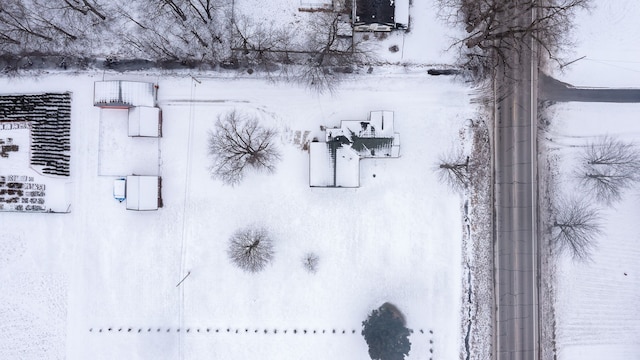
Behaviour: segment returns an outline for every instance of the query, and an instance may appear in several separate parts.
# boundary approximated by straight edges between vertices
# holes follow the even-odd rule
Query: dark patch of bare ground
[[[470,185],[465,193],[463,207],[464,220],[463,245],[463,284],[462,319],[463,342],[461,352],[462,358],[466,360],[485,359],[491,359],[493,330],[493,309],[494,305],[493,290],[493,268],[492,195],[491,190],[492,176],[490,136],[490,126],[486,123],[489,116],[480,114],[473,122],[472,135],[472,147],[470,159]],[[490,110],[485,106],[481,106],[485,114],[490,114]]]
[[[215,64],[190,60],[186,61],[174,60],[162,60],[154,61],[142,59],[93,58],[32,53],[19,55],[6,54],[0,55],[0,73],[5,74],[16,74],[22,71],[68,70],[72,71],[77,70],[111,70],[120,72],[153,69],[173,70],[182,69],[196,69],[206,70],[229,66],[229,64]]]

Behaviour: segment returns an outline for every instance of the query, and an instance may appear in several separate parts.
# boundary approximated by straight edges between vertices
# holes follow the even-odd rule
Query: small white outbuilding
[[[158,107],[140,106],[138,107],[133,107],[128,110],[128,135],[131,137],[161,137],[161,123],[162,125],[161,111]]]
[[[162,206],[161,193],[161,178],[158,176],[148,176],[132,175],[126,177],[126,206],[127,210],[145,211],[152,210],[156,210]]]
[[[121,80],[113,80],[111,81],[96,81],[94,85],[94,106],[105,108],[118,108],[125,109],[137,106],[147,106],[151,107],[155,106],[156,94],[156,88],[155,84],[146,82],[127,81]]]

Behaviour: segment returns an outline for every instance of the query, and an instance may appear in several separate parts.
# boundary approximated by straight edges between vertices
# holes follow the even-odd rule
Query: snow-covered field
[[[601,210],[603,228],[591,260],[587,262],[575,262],[567,255],[561,256],[557,268],[556,298],[557,346],[559,359],[631,359],[640,357],[640,306],[638,302],[640,298],[640,246],[638,240],[637,217],[639,212],[638,197],[640,189],[636,188],[623,194],[623,200],[610,208],[595,205]],[[558,155],[561,160],[558,166],[560,173],[559,183],[562,195],[590,196],[583,192],[576,193],[577,183],[577,158],[583,146],[606,134],[622,140],[637,143],[640,138],[640,126],[636,115],[640,109],[640,104],[569,103],[552,106],[554,124],[546,137],[550,153]]]
[[[625,193],[622,201],[611,208],[602,208],[603,234],[600,238],[591,262],[583,263],[573,262],[567,255],[560,257],[557,267],[555,290],[556,344],[559,359],[640,359],[640,267],[638,260],[640,253],[637,224],[639,188]],[[591,12],[581,12],[576,20],[578,26],[576,36],[578,43],[574,58],[587,57],[566,67],[560,79],[579,86],[614,87],[640,87],[640,55],[634,45],[640,35],[637,20],[640,10],[637,2],[629,0],[613,1],[597,0]],[[586,195],[576,184],[575,173],[577,148],[605,134],[640,144],[640,125],[637,114],[640,110],[640,104],[567,103],[551,106],[551,131],[544,136],[553,140],[545,142],[550,154],[559,156],[561,162],[558,166],[560,188],[563,194]]]
[[[159,153],[164,207],[156,212],[132,212],[112,198],[113,173],[130,169],[98,161],[106,154],[100,147],[122,127],[117,118],[92,106],[93,81],[102,80],[103,74],[45,75],[35,78],[0,78],[0,93],[72,91],[71,176],[73,191],[70,214],[3,213],[0,217],[1,238],[0,276],[3,284],[0,305],[0,358],[7,359],[258,359],[368,359],[367,348],[359,330],[368,312],[386,301],[396,304],[405,315],[412,330],[410,359],[451,359],[460,356],[461,228],[460,199],[438,183],[432,170],[439,153],[451,147],[465,119],[474,113],[467,87],[448,78],[429,77],[401,70],[347,80],[334,94],[316,95],[286,84],[275,85],[261,80],[181,76],[132,74],[117,77],[159,83],[158,105],[163,109],[163,136],[150,158]],[[308,154],[295,142],[297,130],[319,136],[319,125],[338,126],[343,119],[365,119],[370,110],[393,110],[401,140],[401,158],[362,160],[360,189],[324,189],[308,187]],[[257,113],[263,122],[279,129],[283,157],[274,175],[252,173],[233,189],[211,179],[207,172],[207,134],[217,115],[235,109]],[[226,257],[227,238],[238,228],[253,223],[264,224],[274,235],[276,255],[273,264],[259,274],[249,275],[234,267]],[[320,256],[318,273],[309,275],[302,267],[302,256],[311,250]],[[118,152],[120,160],[135,167],[138,156],[148,156],[144,146],[128,153]],[[98,172],[108,164],[111,171]],[[179,288],[176,284],[190,272]]]
[[[564,67],[564,74],[557,74],[559,79],[577,86],[602,87],[640,87],[640,53],[637,49],[637,44],[640,37],[640,28],[637,21],[640,16],[640,7],[636,0],[594,0],[592,9],[579,12],[575,20],[576,24],[576,47],[568,56],[568,62],[577,61]]]

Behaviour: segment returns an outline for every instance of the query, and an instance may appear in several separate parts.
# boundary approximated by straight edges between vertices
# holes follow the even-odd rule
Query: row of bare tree
[[[0,53],[17,56],[46,55],[116,59],[140,59],[189,63],[224,64],[234,67],[264,71],[274,79],[295,81],[320,91],[331,90],[342,74],[351,72],[356,66],[372,62],[372,51],[361,42],[354,41],[350,34],[348,6],[337,4],[334,12],[319,12],[310,14],[309,21],[296,26],[276,25],[252,18],[233,9],[230,2],[223,0],[4,0],[0,5]]]
[[[229,28],[225,23],[227,3],[219,0],[64,0],[4,0],[0,5],[0,49],[3,53],[81,56],[107,56],[115,54],[120,56],[178,60],[196,59],[217,60],[222,47],[217,46]]]
[[[583,148],[578,157],[579,167],[574,173],[583,191],[583,197],[568,199],[556,199],[554,211],[555,219],[552,225],[554,242],[557,249],[570,253],[577,260],[588,260],[596,247],[597,239],[601,234],[601,215],[596,205],[612,206],[623,198],[624,193],[630,190],[640,182],[640,150],[633,144],[609,136],[605,136],[595,141],[590,142]]]
[[[636,145],[609,136],[605,136],[597,140],[589,143],[583,148],[578,157],[579,166],[574,173],[586,196],[566,199],[560,198],[554,199],[553,220],[549,226],[556,249],[561,252],[566,251],[576,259],[585,260],[589,258],[595,247],[597,239],[601,232],[601,216],[595,204],[599,203],[606,206],[610,206],[621,200],[624,194],[640,182],[640,152]],[[437,173],[442,182],[457,191],[463,191],[468,188],[473,174],[473,163],[460,151],[452,151],[441,156],[436,167]]]
[[[247,16],[234,16],[231,48],[233,52],[233,59],[242,62],[243,66],[264,71],[279,79],[292,80],[308,86],[317,91],[332,90],[341,74],[351,72],[355,67],[373,62],[374,58],[372,48],[362,41],[358,41],[351,36],[351,30],[345,6],[338,6],[336,12],[315,12],[309,22],[301,29],[257,23]]]

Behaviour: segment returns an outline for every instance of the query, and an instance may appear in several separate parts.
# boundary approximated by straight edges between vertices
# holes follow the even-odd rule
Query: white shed
[[[146,176],[132,175],[126,177],[126,208],[129,210],[157,210],[162,205],[161,194],[161,178],[158,176]]]
[[[154,83],[117,80],[111,81],[97,81],[94,85],[94,106],[105,108],[128,108],[136,106],[147,106],[151,107],[155,106],[155,87]]]
[[[131,137],[161,137],[161,110],[156,107],[140,106],[130,108],[128,112],[128,135]]]

